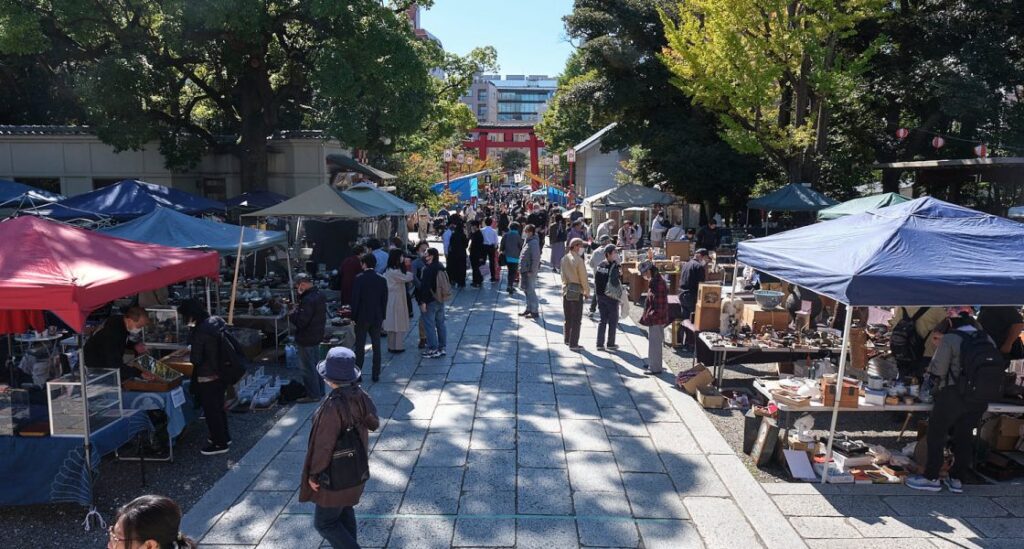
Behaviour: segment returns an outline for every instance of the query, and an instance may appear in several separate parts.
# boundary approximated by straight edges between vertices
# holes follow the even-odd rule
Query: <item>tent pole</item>
[[[209,278],[205,278],[205,285],[206,307],[207,313],[212,314],[211,303],[211,286]]]
[[[236,300],[238,279],[240,266],[242,255],[242,249],[244,238],[244,226],[241,226],[240,235],[236,256],[235,266],[233,278],[231,295],[229,307],[227,323],[233,326],[233,318]]]
[[[80,332],[78,335],[78,358],[79,372],[81,384],[81,394],[83,405],[84,435],[83,439],[84,449],[84,457],[90,492],[90,514],[94,510],[93,479],[93,470],[91,460],[91,441],[89,415],[87,380],[87,371],[85,363],[84,344],[84,339]],[[86,525],[87,532],[90,527],[89,520],[89,516],[87,514]]]
[[[833,452],[833,445],[839,410],[846,364],[849,354],[850,334],[852,323],[852,306],[847,304],[845,308],[845,317],[844,324],[843,341],[837,375],[837,384],[832,413],[826,454],[825,465],[822,476],[822,484],[827,483],[829,472],[829,464],[832,458]]]
[[[296,304],[295,288],[293,280],[293,267],[291,263],[290,255],[290,251],[288,247],[285,247],[287,270],[288,270],[289,284],[289,288],[291,300],[291,303]]]

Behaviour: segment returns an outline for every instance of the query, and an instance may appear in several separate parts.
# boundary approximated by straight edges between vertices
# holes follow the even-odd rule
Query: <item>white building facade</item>
[[[601,142],[605,135],[615,127],[614,123],[607,126],[574,147],[576,156],[575,171],[575,185],[578,198],[584,199],[613,188],[617,186],[616,177],[617,173],[624,173],[622,163],[630,158],[627,150],[614,150],[607,152],[602,152]]]
[[[0,179],[13,180],[69,196],[85,193],[124,179],[135,179],[171,187],[219,200],[232,197],[242,193],[239,160],[231,154],[206,153],[195,168],[184,171],[172,171],[167,168],[155,142],[147,145],[140,150],[116,152],[112,146],[103,143],[85,127],[69,126],[0,126]],[[293,196],[329,180],[325,159],[328,154],[338,153],[351,154],[339,142],[322,138],[319,132],[297,131],[273,135],[268,143],[269,161],[268,190],[288,196]]]

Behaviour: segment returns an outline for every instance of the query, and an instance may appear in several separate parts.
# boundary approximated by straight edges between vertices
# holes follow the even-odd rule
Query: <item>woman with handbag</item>
[[[513,222],[510,226],[509,231],[503,236],[499,245],[500,254],[499,263],[504,263],[508,270],[506,291],[509,295],[513,295],[518,273],[519,259],[523,244],[523,240],[520,233],[521,225],[517,222]]]
[[[301,478],[299,502],[314,502],[314,528],[336,549],[358,549],[354,506],[359,502],[365,483],[369,479],[368,456],[368,432],[379,428],[379,420],[375,406],[369,395],[360,388],[361,371],[355,366],[355,353],[344,347],[334,347],[328,353],[326,359],[317,365],[317,370],[331,390],[314,417]]]
[[[619,315],[620,300],[623,294],[621,279],[621,268],[618,262],[618,252],[615,245],[609,244],[603,250],[604,259],[599,266],[595,273],[595,291],[598,301],[599,318],[597,340],[597,350],[615,350],[619,348],[615,343],[616,332]],[[607,333],[607,347],[605,345]]]
[[[569,253],[561,259],[560,268],[563,285],[563,304],[565,321],[563,331],[565,344],[569,346],[570,350],[580,351],[579,341],[584,303],[590,293],[586,265],[584,258],[584,243],[582,239],[576,238],[569,243]]]
[[[662,353],[665,326],[669,323],[668,302],[668,290],[666,282],[660,275],[658,268],[651,262],[645,262],[640,269],[641,274],[649,283],[647,298],[643,314],[640,320],[640,324],[648,327],[648,360],[643,372],[648,375],[655,375],[663,372]]]

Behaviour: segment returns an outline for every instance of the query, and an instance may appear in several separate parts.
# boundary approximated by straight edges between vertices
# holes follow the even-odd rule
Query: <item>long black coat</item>
[[[449,249],[449,255],[447,259],[447,271],[451,285],[462,287],[466,286],[467,252],[468,241],[464,231],[460,228],[456,228],[453,232],[450,238]]]
[[[357,323],[363,323],[373,326],[378,326],[382,324],[386,315],[388,295],[387,283],[384,277],[378,274],[373,269],[368,269],[359,274],[354,281],[353,294],[351,307],[353,320]]]

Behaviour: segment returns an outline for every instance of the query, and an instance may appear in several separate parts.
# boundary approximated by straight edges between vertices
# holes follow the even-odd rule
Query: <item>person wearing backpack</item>
[[[227,453],[231,443],[227,415],[224,409],[226,388],[238,379],[230,380],[234,376],[227,371],[230,366],[224,341],[227,325],[222,318],[210,315],[198,300],[189,299],[179,305],[178,312],[183,321],[193,326],[189,335],[190,351],[190,361],[194,367],[190,384],[190,391],[195,395],[203,410],[209,434],[208,445],[201,449],[201,454],[209,456]]]
[[[971,469],[975,444],[974,432],[989,404],[1001,396],[1003,375],[1007,366],[993,340],[980,329],[968,313],[962,313],[951,321],[951,330],[943,336],[928,367],[926,383],[930,383],[934,400],[927,431],[927,460],[923,474],[908,477],[905,484],[912,489],[941,492],[943,483],[953,493],[962,493],[962,479]],[[951,443],[954,461],[947,476],[939,479],[947,441]]]
[[[891,320],[890,351],[902,374],[909,376],[922,376],[935,352],[938,340],[933,333],[943,328],[947,318],[946,310],[942,307],[897,307]]]
[[[445,303],[451,296],[451,284],[440,260],[438,251],[431,247],[427,252],[426,260],[427,264],[424,268],[420,286],[417,291],[417,300],[420,304],[421,314],[425,325],[427,341],[427,349],[421,354],[425,358],[437,358],[446,355]]]
[[[317,372],[330,389],[330,393],[315,413],[309,438],[299,488],[299,501],[315,503],[313,518],[315,530],[334,548],[358,549],[356,518],[354,508],[359,502],[366,482],[369,478],[368,433],[379,428],[380,422],[377,410],[371,398],[359,385],[361,371],[356,365],[353,351],[344,347],[333,347],[317,366]]]

